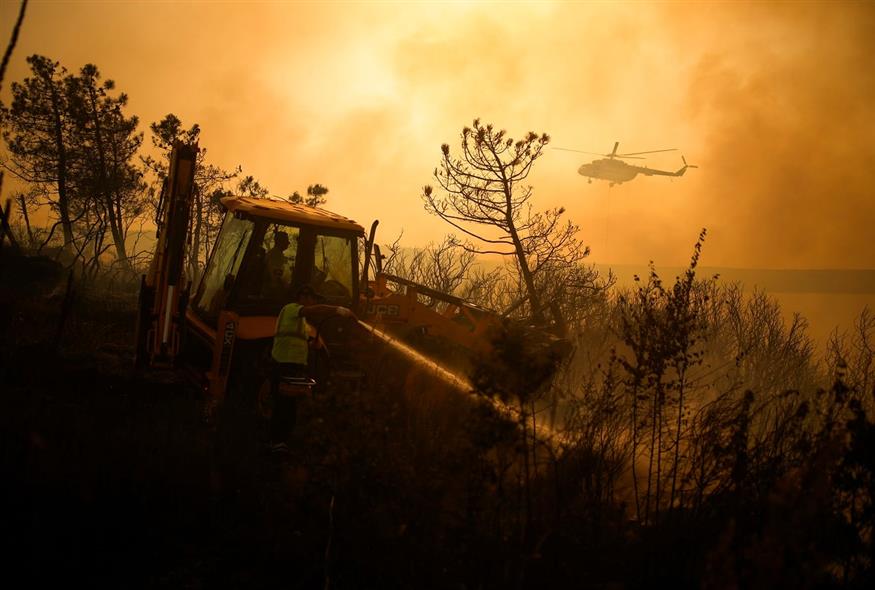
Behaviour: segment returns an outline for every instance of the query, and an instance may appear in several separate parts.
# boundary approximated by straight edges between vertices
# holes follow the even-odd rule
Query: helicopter
[[[600,154],[564,148],[553,148],[553,149],[604,156],[603,158],[580,166],[577,173],[588,178],[588,182],[592,183],[592,179],[608,180],[611,186],[632,180],[639,174],[650,176],[655,175],[677,177],[684,175],[688,168],[699,168],[694,165],[688,165],[684,157],[682,155],[683,166],[676,172],[653,169],[647,167],[628,164],[622,159],[644,159],[641,155],[661,152],[676,151],[676,148],[621,154],[616,154],[620,142],[615,142],[614,148],[610,154]]]

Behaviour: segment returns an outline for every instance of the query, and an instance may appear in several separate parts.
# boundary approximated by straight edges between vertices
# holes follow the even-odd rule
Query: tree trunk
[[[529,268],[524,249],[513,222],[510,213],[507,217],[509,233],[513,242],[515,253],[526,287],[531,308],[532,318],[540,325],[546,325],[546,319],[544,315],[540,298],[536,290],[532,273]]]
[[[91,112],[94,126],[99,168],[100,193],[104,203],[104,207],[111,235],[116,252],[117,259],[127,266],[128,262],[126,253],[120,213],[116,208],[115,193],[108,186],[107,164],[105,154],[105,144],[100,121],[100,112],[96,94],[92,82],[89,88],[89,97],[91,104]]]
[[[23,194],[20,194],[18,197],[19,204],[25,224],[26,231],[28,239],[28,248],[32,248],[35,242],[31,226],[29,221],[29,217],[25,198]]]
[[[636,466],[637,460],[638,434],[638,389],[637,385],[633,388],[632,409],[632,433],[631,470],[633,485],[633,490],[635,499],[636,517],[639,522],[641,521],[641,516],[640,495],[637,470]]]
[[[663,435],[664,397],[664,393],[660,384],[657,389],[658,411],[656,415],[657,423],[657,437],[656,474],[654,512],[655,516],[655,520],[659,518],[660,510],[662,487],[662,449]]]
[[[685,375],[685,366],[682,364],[678,371],[679,375],[678,380],[679,393],[678,396],[678,408],[675,438],[675,450],[673,462],[672,481],[670,497],[669,509],[673,508],[676,493],[677,475],[680,457],[680,448],[682,437],[683,415],[684,405]]]
[[[521,399],[519,400],[520,418],[519,422],[522,429],[522,449],[524,460],[523,484],[525,514],[520,539],[522,545],[524,546],[527,540],[532,517],[531,482],[531,477],[529,459],[528,436],[528,418],[526,414],[525,402]]]
[[[649,524],[651,495],[653,487],[653,475],[654,455],[656,443],[656,438],[657,404],[656,395],[654,392],[652,404],[650,443],[648,465],[647,485],[645,498],[644,525]]]
[[[43,80],[49,86],[50,91],[55,138],[55,142],[58,156],[57,168],[58,208],[64,239],[64,248],[68,249],[73,243],[73,233],[70,215],[66,173],[67,169],[67,155],[64,142],[62,118],[60,100],[53,80],[44,76]]]

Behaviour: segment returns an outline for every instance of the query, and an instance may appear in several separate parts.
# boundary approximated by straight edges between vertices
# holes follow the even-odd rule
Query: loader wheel
[[[255,379],[253,375],[247,371],[246,374],[232,375],[228,381],[226,397],[226,405],[230,405],[240,411],[247,411],[251,412],[254,407],[256,394],[254,385]]]
[[[267,362],[265,359],[269,358],[269,349],[263,346],[249,345],[240,347],[235,352],[228,382],[227,397],[231,404],[241,410],[252,414],[257,408],[258,398],[261,386],[266,379]]]
[[[257,443],[260,437],[261,423],[256,412],[256,397],[257,393],[256,378],[257,372],[248,354],[242,354],[234,358],[237,362],[232,365],[219,425],[226,443],[233,447],[245,448]]]

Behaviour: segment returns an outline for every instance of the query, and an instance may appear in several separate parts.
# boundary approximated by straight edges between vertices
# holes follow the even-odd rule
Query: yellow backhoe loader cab
[[[235,357],[242,351],[235,341],[262,341],[273,337],[277,314],[284,305],[294,300],[297,291],[309,285],[326,304],[355,308],[359,300],[359,279],[358,242],[364,235],[364,229],[352,220],[325,210],[276,200],[241,197],[228,197],[221,200],[226,212],[222,226],[203,274],[191,297],[186,312],[186,345],[184,354],[193,365],[209,366],[209,388],[220,395],[224,392],[233,350]]]
[[[191,307],[202,320],[211,323],[223,309],[231,309],[243,315],[269,315],[275,318],[282,306],[291,301],[301,287],[308,285],[329,304],[351,307],[358,301],[358,280],[357,241],[365,232],[360,225],[342,216],[320,209],[275,200],[240,197],[229,197],[221,200],[227,212],[206,268],[191,301]]]

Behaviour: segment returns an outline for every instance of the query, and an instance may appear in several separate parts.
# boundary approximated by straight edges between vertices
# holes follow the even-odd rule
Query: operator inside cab
[[[283,231],[274,231],[274,244],[265,255],[265,271],[263,291],[266,296],[272,298],[281,298],[287,291],[291,282],[297,242],[289,255],[285,252],[290,249],[291,242],[287,233]]]

